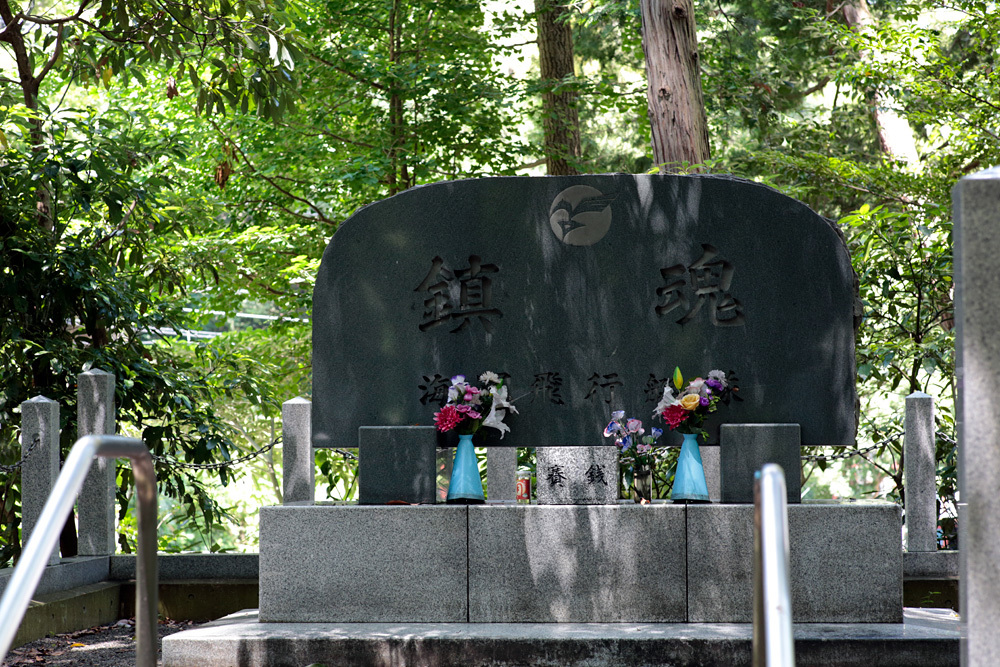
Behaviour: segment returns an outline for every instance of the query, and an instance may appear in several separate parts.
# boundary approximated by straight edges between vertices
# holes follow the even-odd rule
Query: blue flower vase
[[[459,435],[459,443],[457,447],[447,497],[447,503],[454,504],[480,504],[485,502],[482,484],[472,440],[472,434]]]
[[[674,502],[682,503],[703,502],[709,502],[706,479],[696,434],[689,434],[685,433],[680,453],[677,462],[671,498]]]

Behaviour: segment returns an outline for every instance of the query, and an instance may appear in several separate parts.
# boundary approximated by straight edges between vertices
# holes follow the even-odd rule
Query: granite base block
[[[649,667],[709,666],[752,667],[752,626],[748,624],[538,624],[291,624],[259,623],[255,611],[246,611],[163,638],[163,667],[298,667],[316,663],[332,667],[397,667],[401,665],[483,667],[620,667],[628,664]],[[793,629],[797,664],[803,666],[870,667],[959,667],[959,628],[957,614],[942,609],[908,609],[901,624],[796,624]]]
[[[934,552],[903,552],[903,578],[921,578],[938,579],[959,578],[959,569],[960,552],[953,550],[943,550]]]
[[[833,622],[898,623],[902,621],[902,563],[900,509],[895,503],[873,502],[808,502],[788,507],[791,567],[792,618],[795,623]],[[748,505],[699,505],[687,507],[688,620],[692,622],[752,622],[753,507]]]
[[[260,509],[260,620],[279,622],[464,622],[468,620],[467,587],[467,513],[465,507],[439,506],[390,507],[319,505],[305,506],[273,506]]]
[[[364,505],[383,504],[393,501],[402,501],[411,503],[434,504],[436,496],[436,475],[437,431],[433,426],[405,426],[401,427],[359,427],[359,460],[358,465],[359,503]]]
[[[259,555],[254,553],[235,554],[213,553],[198,553],[194,554],[159,554],[157,558],[158,578],[160,582],[179,580],[257,580],[259,575]],[[107,579],[121,581],[133,580],[136,575],[136,556],[132,554],[118,554],[110,557],[110,567]]]
[[[537,488],[536,492],[538,504],[568,505],[583,504],[603,505],[618,503],[619,454],[616,446],[582,447],[540,447],[536,449]]]
[[[555,622],[683,622],[686,618],[685,507],[662,503],[644,505],[628,504],[594,506],[477,506],[469,507],[469,614],[471,623]]]
[[[109,556],[79,556],[78,557],[61,559],[57,564],[47,566],[34,592],[35,595],[53,594],[72,589],[102,582],[108,578],[109,568]],[[12,576],[15,568],[0,568],[0,595],[4,591]]]

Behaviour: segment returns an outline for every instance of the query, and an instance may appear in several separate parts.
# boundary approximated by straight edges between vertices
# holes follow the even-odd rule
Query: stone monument
[[[372,457],[374,497],[399,480],[381,480],[379,471],[426,470],[436,435],[430,425],[454,374],[474,377],[489,369],[507,377],[520,414],[508,416],[509,435],[481,438],[477,445],[539,447],[552,504],[408,507],[311,505],[262,508],[260,527],[260,620],[282,622],[746,622],[750,614],[752,507],[745,504],[686,505],[617,503],[614,494],[601,495],[616,457],[601,433],[613,409],[648,420],[675,365],[689,378],[719,368],[736,381],[739,398],[707,422],[710,442],[719,442],[720,424],[747,461],[778,456],[795,467],[801,445],[852,445],[856,428],[854,344],[855,282],[846,246],[835,227],[802,204],[760,184],[716,176],[607,175],[545,178],[494,178],[421,186],[363,208],[341,226],[326,249],[314,291],[313,447],[352,447],[360,440]],[[790,505],[792,613],[795,621],[898,623],[903,619],[899,507],[875,502]],[[416,459],[393,459],[403,445],[419,451]],[[566,447],[587,447],[575,459]]]
[[[849,445],[855,439],[854,278],[847,248],[834,226],[799,202],[758,184],[724,176],[617,175],[478,179],[418,187],[363,208],[340,226],[325,252],[314,291],[313,342],[313,446],[356,447],[359,427],[429,425],[455,373],[473,377],[488,369],[505,375],[520,412],[509,420],[512,430],[502,441],[490,429],[478,446],[601,446],[603,422],[616,408],[648,420],[675,365],[690,378],[716,368],[735,374],[740,399],[707,423],[710,443],[718,443],[718,422],[800,424],[803,445]]]

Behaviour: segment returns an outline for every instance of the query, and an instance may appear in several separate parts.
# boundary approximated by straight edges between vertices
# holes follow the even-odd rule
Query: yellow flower
[[[673,374],[673,381],[674,385],[678,391],[682,389],[683,385],[683,376],[681,372],[678,367],[675,367],[675,370]]]
[[[696,394],[688,394],[688,395],[681,397],[679,401],[681,406],[688,411],[694,411],[700,404],[700,397]]]

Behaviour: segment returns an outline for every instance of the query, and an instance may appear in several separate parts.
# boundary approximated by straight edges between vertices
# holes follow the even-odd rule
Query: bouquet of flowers
[[[605,437],[614,437],[616,444],[619,448],[619,459],[622,470],[625,488],[632,490],[633,498],[638,502],[650,502],[652,498],[652,472],[659,450],[654,444],[662,434],[662,429],[652,427],[650,435],[646,435],[641,421],[637,419],[626,419],[624,411],[612,412],[612,419],[603,432]]]
[[[652,427],[650,435],[643,436],[645,431],[640,420],[636,419],[626,419],[624,411],[617,411],[612,413],[612,420],[604,430],[604,437],[615,437],[615,444],[619,447],[620,461],[630,466],[636,467],[651,466],[655,463],[656,456],[658,452],[654,450],[654,444],[662,434],[662,429]]]
[[[482,426],[494,428],[500,431],[501,438],[511,429],[502,421],[508,413],[518,413],[517,409],[508,398],[507,389],[501,377],[494,372],[488,371],[481,375],[479,379],[483,386],[477,387],[466,382],[465,375],[452,376],[446,404],[434,415],[436,428],[443,433],[455,429],[461,435],[472,435]]]
[[[672,380],[673,388],[669,383],[665,386],[663,396],[654,411],[654,416],[660,415],[670,429],[683,433],[697,433],[706,436],[703,424],[706,415],[717,410],[719,402],[727,404],[734,389],[727,380],[726,374],[720,370],[711,370],[706,378],[697,377],[684,386],[684,379],[679,368],[675,368]]]

